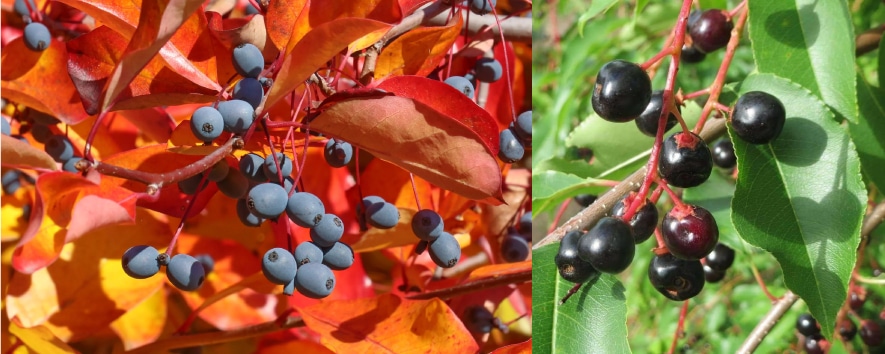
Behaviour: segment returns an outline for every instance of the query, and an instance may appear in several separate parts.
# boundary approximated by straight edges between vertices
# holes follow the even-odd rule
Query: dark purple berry
[[[734,106],[731,119],[732,128],[735,134],[743,140],[753,144],[765,144],[778,137],[784,126],[786,115],[784,106],[777,97],[761,91],[752,91],[746,93],[739,98]]]
[[[676,206],[664,217],[661,227],[662,237],[669,251],[676,257],[688,260],[698,260],[707,256],[717,244],[719,239],[719,230],[713,215],[704,208],[693,205]]]
[[[604,217],[586,234],[582,236],[578,242],[578,251],[580,258],[589,263],[596,269],[602,272],[614,274],[622,272],[631,264],[635,254],[635,247],[630,226],[619,218]]]
[[[595,112],[603,119],[614,122],[626,122],[636,118],[645,110],[651,98],[651,84],[649,76],[639,65],[621,60],[614,60],[604,65],[598,73],[592,97],[592,106]]]
[[[807,313],[802,313],[797,319],[796,328],[802,335],[807,336],[812,336],[816,334],[820,334],[820,327],[817,322],[812,315]]]
[[[826,340],[820,333],[805,337],[804,349],[807,354],[821,354],[825,353],[825,347],[827,347]]]
[[[681,54],[680,58],[681,62],[689,64],[698,63],[704,60],[706,56],[706,54],[702,52],[693,46],[689,45],[683,45]]]
[[[716,283],[720,281],[724,278],[726,271],[715,270],[706,265],[703,265],[704,275],[706,282],[711,283]]]
[[[846,317],[842,319],[837,327],[837,330],[842,338],[846,341],[850,341],[854,338],[857,333],[857,327],[854,322],[850,319]]]
[[[727,139],[719,141],[713,145],[712,154],[714,164],[725,169],[730,169],[736,165],[736,157],[732,142]]]
[[[710,253],[705,258],[705,264],[715,270],[725,271],[731,266],[734,260],[735,254],[734,250],[722,243],[718,243]]]
[[[640,207],[635,212],[629,223],[631,227],[633,238],[636,244],[642,243],[652,235],[658,222],[658,211],[654,203],[647,198]],[[616,203],[611,212],[613,217],[622,218],[629,206],[626,202],[626,196]]]
[[[872,320],[862,320],[860,327],[860,336],[863,342],[867,345],[871,347],[877,347],[883,343],[883,332],[879,324]]]
[[[734,25],[732,21],[724,11],[716,9],[703,11],[698,19],[691,24],[689,31],[689,35],[691,36],[694,46],[701,51],[707,53],[723,48],[727,45],[731,37],[731,31]]]
[[[651,283],[660,293],[669,299],[676,301],[680,301],[689,299],[699,294],[705,284],[703,268],[700,262],[696,260],[686,260],[677,258],[668,253],[663,255],[655,255],[650,262],[648,272],[648,276]]]
[[[663,90],[657,90],[653,92],[650,100],[644,111],[636,118],[635,122],[639,130],[644,134],[651,137],[655,137],[657,133],[659,120],[663,106]],[[677,119],[675,115],[670,112],[665,128],[665,132],[670,130],[677,123]],[[681,112],[681,108],[677,105],[677,109]]]
[[[564,279],[573,283],[584,283],[596,277],[600,274],[590,263],[585,261],[578,256],[578,242],[583,234],[578,231],[573,231],[566,234],[560,244],[558,252],[554,260],[560,275]]]
[[[664,141],[660,151],[660,158],[658,166],[659,175],[665,179],[669,184],[677,187],[686,188],[698,186],[707,180],[712,170],[712,155],[706,143],[697,135],[691,132],[687,139],[684,132],[678,132]]]
[[[591,205],[597,199],[597,195],[586,194],[582,194],[584,195],[579,195],[574,197],[575,202],[584,207],[587,207]]]

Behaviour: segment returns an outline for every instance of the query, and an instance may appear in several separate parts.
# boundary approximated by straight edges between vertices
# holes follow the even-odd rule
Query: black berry
[[[755,144],[765,144],[776,138],[782,131],[786,117],[785,108],[779,99],[767,93],[758,91],[751,91],[740,97],[733,108],[731,120],[733,131],[743,140]]]
[[[818,324],[811,314],[805,313],[797,317],[796,328],[802,335],[807,336],[811,336],[816,334],[820,334],[820,328]]]
[[[702,266],[700,262],[696,260],[685,260],[677,258],[668,253],[663,255],[655,255],[649,264],[648,275],[650,281],[655,288],[663,295],[669,299],[676,301],[682,301],[693,297],[700,293],[704,286],[705,281]]]
[[[704,275],[706,282],[711,283],[716,283],[720,281],[724,278],[726,271],[722,270],[715,270],[706,265],[703,265]]]
[[[736,164],[736,157],[732,142],[729,140],[725,139],[719,141],[713,145],[712,154],[714,164],[722,168],[727,169],[734,167]]]
[[[658,129],[659,120],[663,106],[663,90],[657,90],[653,92],[650,100],[644,111],[634,120],[639,130],[644,134],[651,137],[655,137]],[[670,130],[677,123],[677,119],[675,115],[670,112],[665,128],[665,132]],[[681,108],[677,107],[677,108],[681,113]]]
[[[584,195],[579,195],[574,197],[575,202],[584,207],[587,207],[593,203],[597,199],[597,195],[586,194],[582,194]]]
[[[684,188],[694,187],[701,184],[707,180],[712,170],[712,155],[706,143],[697,135],[691,132],[689,137],[683,132],[678,132],[664,141],[660,151],[660,157],[658,165],[659,175],[665,179],[671,185]]]
[[[658,211],[654,203],[647,198],[639,208],[638,208],[629,222],[632,232],[634,243],[638,244],[643,242],[649,238],[653,233],[658,221]],[[613,208],[611,212],[613,217],[622,218],[629,206],[626,202],[626,197],[618,201]]]
[[[860,337],[864,343],[871,347],[875,347],[881,345],[883,342],[883,333],[881,328],[878,323],[872,320],[862,320],[860,327]]]
[[[662,222],[661,229],[664,242],[671,253],[676,257],[689,260],[698,260],[708,255],[715,247],[719,238],[719,231],[714,217],[704,208],[692,205],[675,206],[665,217]]]
[[[852,288],[849,294],[849,305],[852,310],[857,311],[862,308],[866,299],[864,295],[860,289],[856,288]]]
[[[824,348],[828,346],[826,339],[818,333],[810,336],[807,336],[804,344],[805,352],[809,354],[822,354],[826,352]]]
[[[733,23],[726,13],[721,10],[714,9],[704,11],[696,21],[692,22],[688,31],[695,47],[701,51],[707,53],[723,48],[727,45],[731,37],[731,31],[733,28]]]
[[[850,341],[854,338],[857,333],[857,327],[853,321],[848,318],[843,318],[838,325],[837,330],[842,338],[846,341]]]
[[[731,266],[734,260],[735,254],[734,250],[722,243],[718,243],[710,253],[706,257],[706,265],[715,270],[725,271]]]
[[[604,65],[598,74],[592,97],[592,106],[595,112],[603,119],[614,122],[627,122],[639,116],[648,104],[651,98],[651,84],[649,76],[641,67],[636,64],[621,60],[614,60]]]
[[[630,226],[619,218],[604,217],[586,234],[582,236],[578,242],[578,253],[580,258],[590,263],[593,267],[602,272],[615,274],[623,271],[631,264],[635,254],[635,247]]]
[[[584,283],[598,276],[599,272],[590,263],[585,261],[578,256],[578,242],[583,233],[577,231],[573,231],[565,235],[560,244],[558,252],[554,260],[560,275],[564,279],[573,283]]]

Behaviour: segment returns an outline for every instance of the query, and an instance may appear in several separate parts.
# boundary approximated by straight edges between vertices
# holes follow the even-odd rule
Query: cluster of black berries
[[[885,344],[885,336],[879,323],[872,319],[860,319],[860,331],[852,319],[846,314],[837,324],[837,332],[846,343],[852,341],[859,332],[862,343],[870,347],[870,352],[876,352],[875,348]],[[804,349],[808,354],[824,353],[828,352],[830,345],[828,340],[822,336],[819,325],[811,314],[805,313],[798,317],[796,324],[796,329],[804,339]],[[858,317],[866,299],[864,289],[856,286],[851,286],[847,301],[850,311]]]

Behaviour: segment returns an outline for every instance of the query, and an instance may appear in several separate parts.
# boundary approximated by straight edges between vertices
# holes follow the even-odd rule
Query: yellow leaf
[[[53,335],[53,333],[45,327],[39,326],[28,328],[23,328],[12,322],[9,328],[11,333],[21,340],[24,344],[38,353],[45,354],[68,353],[78,353],[62,341]]]

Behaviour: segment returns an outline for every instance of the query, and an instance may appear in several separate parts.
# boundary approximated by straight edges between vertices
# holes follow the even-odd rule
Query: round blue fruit
[[[17,170],[9,170],[2,175],[2,188],[4,193],[9,194],[14,194],[21,186],[21,182],[20,178],[21,176],[21,172]]]
[[[294,278],[288,282],[284,287],[283,294],[287,295],[288,296],[292,296],[294,293],[296,289],[295,288],[295,280]]]
[[[23,37],[25,46],[32,51],[39,52],[46,50],[50,46],[51,40],[51,35],[47,27],[41,23],[37,22],[33,22],[25,26]]]
[[[248,102],[242,100],[234,99],[228,101],[220,102],[218,105],[218,110],[223,119],[224,129],[234,134],[240,135],[248,131],[253,123],[255,110]]]
[[[319,222],[315,227],[311,228],[310,235],[312,242],[320,247],[328,247],[333,246],[335,242],[339,241],[344,231],[344,225],[341,219],[336,215],[327,213],[323,215]]]
[[[517,262],[526,260],[530,252],[530,248],[527,242],[522,237],[517,234],[513,235],[507,235],[501,244],[501,255],[506,262]]]
[[[62,135],[52,135],[47,141],[44,146],[45,151],[57,162],[63,162],[73,157],[74,155],[74,150],[72,145],[66,137]]]
[[[240,220],[245,226],[254,227],[259,227],[263,223],[264,219],[255,215],[249,210],[247,201],[244,197],[243,199],[238,199],[236,206],[237,215]]]
[[[261,103],[264,93],[263,87],[257,79],[247,77],[238,82],[233,89],[232,96],[233,98],[248,102],[253,108],[257,108]]]
[[[198,289],[202,284],[205,279],[205,271],[202,264],[195,258],[186,254],[178,254],[173,256],[166,267],[166,273],[168,278],[176,288],[186,291],[193,291]]]
[[[297,192],[288,198],[286,209],[287,214],[292,221],[297,225],[307,228],[314,228],[319,224],[325,212],[324,206],[321,200],[311,193],[303,192]]]
[[[344,270],[349,268],[354,262],[354,254],[352,248],[346,244],[341,242],[337,242],[332,246],[323,249],[323,254],[322,263],[326,265],[333,270]]]
[[[367,223],[375,227],[382,229],[389,229],[395,227],[399,220],[399,212],[395,205],[386,202],[384,203],[375,203],[367,209]]]
[[[461,255],[461,250],[460,245],[453,235],[447,232],[442,232],[438,238],[429,244],[429,250],[431,258],[438,266],[445,268],[450,268],[457,264]]]
[[[335,277],[330,268],[320,263],[306,263],[299,269],[295,278],[295,285],[297,290],[305,296],[312,298],[318,299],[326,297],[333,291],[336,282]]]
[[[427,241],[434,241],[443,232],[444,228],[443,218],[436,212],[427,208],[416,213],[413,217],[411,223],[412,230],[419,239]]]
[[[204,273],[208,275],[209,274],[214,270],[214,266],[215,262],[211,255],[207,254],[200,254],[195,256],[196,259],[200,262],[203,267],[204,271]]]
[[[291,280],[295,278],[298,267],[294,257],[290,252],[282,248],[274,248],[267,251],[263,257],[262,262],[262,271],[266,278],[271,282],[276,284],[285,285]]]
[[[192,132],[197,139],[204,142],[210,142],[219,137],[224,130],[224,120],[220,112],[216,109],[210,106],[204,106],[195,110],[191,117],[190,125]]]
[[[500,146],[498,157],[503,161],[507,163],[514,163],[522,159],[525,153],[524,145],[517,138],[512,129],[507,128],[501,131],[499,138]]]
[[[517,118],[516,123],[513,127],[513,129],[519,139],[527,146],[531,146],[532,136],[532,111],[527,111],[520,114]]]
[[[492,8],[496,5],[496,0],[470,0],[470,9],[471,11],[480,15],[484,15],[492,12]]]
[[[283,187],[277,184],[271,183],[263,183],[254,187],[249,191],[247,200],[249,208],[254,214],[260,217],[271,219],[276,218],[286,210],[288,198],[288,195]]]
[[[497,60],[493,58],[481,58],[476,63],[474,70],[476,73],[476,79],[483,82],[491,83],[495,82],[501,78],[503,74],[503,68]]]
[[[239,164],[239,170],[247,179],[257,182],[265,182],[268,180],[263,167],[265,159],[257,154],[250,153],[241,157]]]
[[[5,135],[10,136],[11,134],[11,126],[9,122],[4,118],[0,118],[1,121],[2,119],[2,134]]]
[[[452,76],[443,81],[454,88],[463,93],[468,97],[472,99],[474,95],[474,87],[472,83],[467,78],[460,76]]]
[[[322,249],[312,242],[308,241],[309,242],[303,242],[296,247],[294,254],[298,266],[301,266],[307,263],[322,263],[324,254]]]
[[[522,232],[531,232],[532,224],[532,212],[528,211],[520,217],[519,222],[519,231]]]
[[[79,157],[71,157],[73,158],[69,159],[63,163],[63,170],[67,172],[68,172],[76,173],[80,171],[75,167],[77,163],[83,159]]]
[[[344,141],[330,138],[325,147],[324,154],[325,159],[330,166],[338,168],[346,166],[351,161],[353,154],[353,149],[352,145]]]
[[[14,11],[18,14],[23,17],[30,17],[30,11],[27,4],[26,4],[25,0],[15,0],[14,5]],[[33,0],[26,0],[32,9],[39,11],[39,10]]]
[[[291,175],[293,168],[292,160],[282,153],[277,153],[274,155],[269,155],[265,158],[263,166],[266,177],[272,180],[277,180],[278,172],[281,170],[283,177]],[[279,164],[280,170],[277,169],[277,164]],[[276,160],[275,162],[274,156],[276,156]]]
[[[226,196],[233,199],[239,199],[245,197],[248,191],[249,186],[249,182],[245,176],[235,171],[229,171],[229,173],[221,180],[216,183],[219,190]]]
[[[234,48],[232,55],[234,68],[242,77],[257,79],[264,67],[264,57],[260,50],[254,45],[250,43],[242,43]]]
[[[140,245],[132,247],[125,251],[121,261],[124,272],[131,277],[137,279],[143,279],[148,278],[158,273],[160,269],[160,265],[157,259],[159,253],[157,249],[151,246],[145,245]]]

